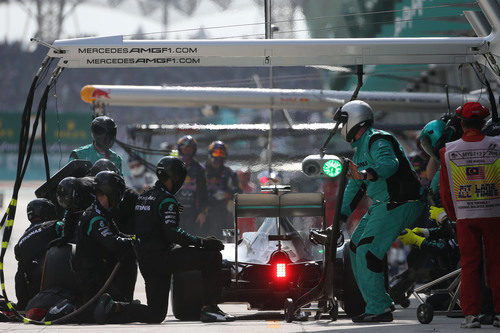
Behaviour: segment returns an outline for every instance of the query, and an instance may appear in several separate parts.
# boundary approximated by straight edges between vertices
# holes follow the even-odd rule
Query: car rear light
[[[282,263],[278,263],[277,265],[276,263],[276,277],[279,278],[285,278],[286,276],[286,264]]]

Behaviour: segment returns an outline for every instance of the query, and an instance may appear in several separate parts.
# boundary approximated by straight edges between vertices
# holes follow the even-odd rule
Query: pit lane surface
[[[175,319],[170,310],[164,322],[160,325],[138,324],[116,325],[77,325],[39,326],[20,323],[0,323],[0,332],[104,332],[145,332],[149,333],[169,331],[174,332],[215,332],[219,333],[241,331],[246,333],[259,332],[317,332],[337,330],[343,330],[351,332],[371,332],[375,333],[404,332],[455,332],[459,329],[461,318],[434,317],[433,321],[427,325],[420,324],[416,318],[416,308],[419,304],[413,298],[409,309],[398,308],[394,314],[395,321],[391,323],[369,324],[355,324],[341,312],[337,321],[333,322],[326,318],[316,321],[311,318],[308,322],[301,322],[285,323],[282,312],[260,312],[252,310],[248,310],[244,304],[224,304],[220,306],[223,310],[236,316],[238,320],[230,323],[181,322]],[[29,223],[26,217],[26,204],[35,197],[33,192],[41,183],[25,183],[20,193],[17,212],[11,241],[9,245],[4,266],[6,281],[6,287],[9,298],[15,301],[14,277],[17,267],[17,263],[14,257],[13,248]],[[0,182],[0,194],[4,193],[3,206],[0,211],[3,214],[9,202],[12,184],[8,182]],[[139,274],[134,297],[146,303],[143,278]],[[482,330],[499,332],[499,329],[489,326],[482,326]]]

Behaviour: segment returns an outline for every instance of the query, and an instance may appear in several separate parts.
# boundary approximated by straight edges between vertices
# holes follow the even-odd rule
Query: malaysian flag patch
[[[474,167],[467,167],[466,170],[466,174],[467,180],[481,180],[485,179],[485,167],[483,166],[476,166]]]

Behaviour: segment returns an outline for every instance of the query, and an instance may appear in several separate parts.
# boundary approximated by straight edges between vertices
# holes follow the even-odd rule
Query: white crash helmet
[[[366,125],[371,125],[374,119],[373,115],[373,111],[369,104],[363,101],[359,100],[353,100],[343,105],[340,111],[341,114],[339,115],[343,121],[343,126],[341,130],[341,137],[348,142],[353,142],[354,136],[360,128]]]

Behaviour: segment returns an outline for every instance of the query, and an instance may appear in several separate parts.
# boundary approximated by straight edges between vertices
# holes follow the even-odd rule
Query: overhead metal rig
[[[239,66],[243,67],[264,66],[346,65],[439,64],[456,64],[475,63],[486,57],[492,71],[496,74],[500,74],[494,55],[500,54],[500,41],[498,37],[500,26],[500,6],[496,0],[477,0],[486,20],[481,20],[481,14],[466,15],[478,37],[389,38],[304,39],[236,40],[124,40],[123,36],[119,36],[57,40],[50,46],[49,57],[60,59],[57,66],[71,68],[147,67],[180,67],[221,66],[226,67]],[[485,31],[491,31],[488,35],[484,36]]]

